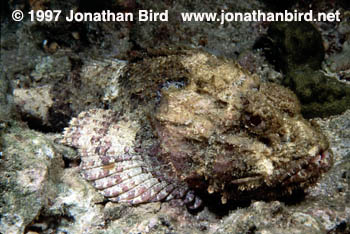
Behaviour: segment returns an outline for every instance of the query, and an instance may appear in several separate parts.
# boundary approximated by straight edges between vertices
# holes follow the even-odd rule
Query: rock
[[[63,168],[63,162],[62,157],[56,150],[52,141],[46,139],[43,134],[23,128],[12,122],[13,126],[9,127],[3,135],[2,140],[3,145],[2,154],[0,161],[0,184],[1,188],[0,209],[1,217],[0,232],[5,233],[23,233],[25,229],[35,218],[39,216],[43,208],[49,206],[52,200],[56,196],[57,190],[56,185],[59,181]]]
[[[350,39],[347,40],[349,41],[344,42],[343,47],[341,52],[333,54],[327,58],[324,64],[323,65],[323,69],[328,72],[326,73],[334,74],[338,79],[343,80],[350,81]]]
[[[257,44],[256,47],[260,47],[265,50],[265,54],[270,63],[274,64],[277,70],[280,70],[286,73],[295,69],[306,66],[312,69],[316,70],[320,68],[325,55],[322,38],[320,33],[310,22],[272,22],[267,32],[267,36],[262,38]]]
[[[188,48],[201,48],[215,55],[222,56],[229,58],[235,58],[242,52],[252,47],[255,41],[265,30],[259,22],[244,22],[234,21],[228,22],[208,21],[193,20],[184,22],[181,17],[181,13],[186,12],[216,12],[220,15],[221,11],[228,12],[250,12],[254,10],[264,9],[264,5],[259,1],[248,1],[222,2],[213,4],[211,1],[201,2],[190,2],[186,0],[182,0],[175,4],[168,2],[149,1],[140,3],[139,9],[151,9],[155,12],[163,12],[165,9],[169,11],[169,22],[136,22],[130,30],[130,40],[143,50],[148,50],[151,48],[180,48],[184,46]]]
[[[31,128],[35,128],[34,123],[38,123],[41,125],[46,125],[46,126],[50,125],[49,119],[49,115],[50,115],[49,111],[53,104],[53,100],[50,94],[51,87],[48,85],[40,87],[25,89],[18,88],[14,90],[14,102],[18,111],[21,113],[23,119],[27,121]]]
[[[14,91],[14,99],[17,109],[21,116],[23,121],[27,122],[30,128],[46,132],[52,131],[57,132],[67,125],[71,115],[76,115],[81,111],[85,109],[107,105],[113,102],[119,94],[119,77],[125,73],[123,69],[126,65],[126,61],[114,60],[89,60],[79,68],[79,73],[72,72],[68,78],[60,69],[67,73],[71,70],[69,60],[67,65],[59,63],[63,59],[53,60],[49,57],[43,61],[52,61],[48,64],[42,62],[36,66],[35,75],[44,85],[39,85],[29,88],[16,88]],[[70,82],[74,82],[72,86],[68,86]],[[58,63],[53,67],[49,64]]]
[[[105,59],[101,60],[95,59],[90,59],[82,66],[81,71],[81,78],[84,83],[88,84],[92,84],[101,89],[102,97],[100,101],[104,102],[106,105],[114,102],[117,97],[119,96],[120,88],[119,86],[121,77],[123,76],[126,70],[127,62],[122,60],[114,59]]]
[[[57,194],[50,204],[41,214],[40,218],[31,225],[29,229],[37,223],[45,223],[48,229],[42,230],[47,233],[59,231],[67,233],[95,233],[100,229],[105,227],[105,220],[103,212],[103,197],[99,194],[95,192],[91,186],[83,181],[79,175],[77,167],[65,169],[61,176],[61,183],[57,184]],[[55,217],[55,223],[49,220]]]
[[[302,115],[307,118],[322,117],[326,117],[331,115],[340,114],[350,108],[350,86],[339,81],[335,78],[327,76],[320,71],[315,71],[309,68],[303,68],[294,70],[288,73],[284,81],[284,84],[288,85],[297,95],[302,105]]]
[[[215,233],[247,233],[251,232],[272,234],[285,233],[321,233],[326,232],[319,222],[309,214],[302,212],[292,212],[278,201],[269,203],[259,202],[253,203],[248,209],[244,209],[233,211],[229,216],[224,219],[222,224]]]
[[[12,87],[11,82],[6,75],[6,74],[2,69],[0,72],[0,124],[4,122],[5,121],[9,121],[11,118],[13,114],[12,115],[13,108],[13,104]]]

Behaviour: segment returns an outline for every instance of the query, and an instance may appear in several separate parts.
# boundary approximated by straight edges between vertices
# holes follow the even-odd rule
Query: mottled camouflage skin
[[[151,147],[143,147],[143,139],[135,137],[145,131],[143,115],[139,115],[141,121],[129,119],[128,115],[119,116],[114,111],[97,109],[82,113],[71,121],[70,127],[65,130],[63,142],[78,149],[82,157],[81,165],[83,176],[112,201],[127,202],[132,204],[181,198],[194,209],[201,204],[201,199],[193,194],[204,192],[220,194],[222,204],[230,200],[267,199],[278,198],[297,190],[303,190],[314,183],[320,175],[331,167],[332,157],[328,150],[328,142],[321,132],[301,117],[299,101],[290,90],[275,84],[261,83],[257,76],[250,74],[234,63],[202,52],[190,52],[185,54],[145,60],[139,66],[136,64],[130,71],[142,70],[145,65],[153,68],[143,79],[131,72],[129,81],[138,81],[135,89],[126,92],[141,94],[143,86],[149,88],[143,93],[145,101],[153,104],[139,106],[140,112],[146,114],[154,139]],[[169,74],[178,74],[175,69],[184,69],[180,76],[183,83],[179,85],[179,80],[168,76],[160,86],[164,66]],[[157,96],[153,96],[150,90],[157,89]]]

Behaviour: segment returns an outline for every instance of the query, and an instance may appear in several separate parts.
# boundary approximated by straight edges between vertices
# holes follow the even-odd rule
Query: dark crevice
[[[81,159],[80,158],[76,159],[72,159],[64,157],[63,158],[64,164],[64,168],[69,168],[78,167],[80,165],[81,161]]]
[[[203,206],[206,206],[210,212],[214,213],[218,218],[222,218],[225,216],[229,215],[230,211],[235,210],[239,208],[246,208],[250,206],[251,202],[250,200],[242,201],[236,201],[228,200],[226,204],[222,204],[221,199],[221,195],[217,193],[212,194],[208,194],[208,192],[204,190],[201,194],[201,198],[203,201]]]
[[[204,207],[207,207],[209,211],[215,214],[219,218],[229,215],[230,212],[239,208],[248,208],[255,200],[251,194],[255,194],[254,197],[260,197],[264,199],[257,199],[260,201],[270,202],[273,201],[278,200],[282,202],[288,206],[292,206],[301,203],[305,198],[305,193],[303,189],[299,188],[294,188],[292,194],[288,193],[286,187],[276,186],[278,187],[270,188],[268,189],[274,191],[269,193],[271,196],[266,196],[267,187],[252,191],[237,191],[237,199],[229,199],[226,204],[222,204],[221,199],[222,194],[216,193],[210,194],[205,190],[196,190],[195,194],[202,199],[202,204],[199,208],[194,210],[188,209],[191,214],[196,214],[201,211],[202,211]]]
[[[2,22],[6,19],[7,19],[10,14],[10,11],[8,1],[4,1],[6,0],[2,1],[1,2],[0,15],[1,17],[0,22]]]
[[[32,232],[39,233],[50,233],[56,231],[57,231],[57,229],[60,225],[63,219],[66,222],[72,223],[75,221],[73,217],[63,214],[59,216],[48,216],[40,214],[36,219],[25,228],[24,233]]]
[[[41,119],[33,117],[33,116],[22,115],[21,117],[22,121],[26,122],[28,126],[30,129],[38,131],[44,133],[56,133],[61,132],[62,129],[59,130],[51,127],[44,124]]]

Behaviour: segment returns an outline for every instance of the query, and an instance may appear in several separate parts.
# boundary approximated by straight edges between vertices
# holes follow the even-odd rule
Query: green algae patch
[[[320,32],[311,24],[307,22],[275,22],[277,23],[272,23],[268,30],[266,38],[261,42],[263,47],[268,48],[265,53],[269,61],[276,66],[276,69],[281,70],[286,73],[302,66],[306,66],[315,69],[320,69],[325,55],[323,44]]]
[[[294,70],[288,73],[284,82],[284,84],[290,87],[297,95],[302,105],[301,109],[303,116],[307,118],[324,117],[343,113],[345,110],[350,109],[350,86],[338,81],[334,78],[328,77],[320,71],[315,71],[309,68],[303,68]]]
[[[267,35],[258,42],[256,46],[264,49],[265,54],[268,60],[279,70],[286,74],[283,84],[295,92],[301,104],[301,112],[305,118],[325,117],[342,113],[346,110],[350,108],[350,89],[349,85],[344,84],[333,78],[327,76],[320,71],[325,55],[322,38],[320,33],[311,23],[305,22],[277,22],[271,24],[268,30]]]

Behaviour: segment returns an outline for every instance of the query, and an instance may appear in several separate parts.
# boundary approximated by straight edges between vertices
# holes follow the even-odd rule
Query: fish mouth
[[[293,165],[280,170],[274,175],[269,176],[263,175],[253,175],[240,178],[236,178],[230,181],[222,191],[216,191],[213,189],[207,188],[207,193],[202,190],[195,191],[199,194],[207,194],[208,197],[204,195],[203,199],[211,202],[220,200],[223,205],[230,201],[240,202],[240,201],[244,202],[258,199],[270,201],[276,199],[282,199],[296,195],[305,194],[307,188],[315,184],[320,177],[321,174],[327,172],[331,167],[333,163],[333,157],[330,149],[316,151],[315,155],[295,161]],[[191,202],[184,202],[192,206],[189,207],[199,207],[201,203],[200,199],[194,202],[193,196],[189,196]],[[232,205],[234,203],[228,203]]]
[[[328,171],[331,167],[333,163],[332,153],[328,148],[327,150],[321,151],[314,156],[307,159],[303,160],[294,167],[289,169],[287,173],[282,177],[279,180],[282,186],[297,185],[300,187],[305,188],[310,184],[314,184],[318,178],[323,173]]]
[[[269,187],[276,187],[305,188],[310,185],[315,183],[322,173],[327,172],[331,167],[333,163],[332,154],[329,149],[323,151],[319,151],[315,156],[300,160],[293,165],[286,169],[278,172],[278,175],[271,178],[261,175],[246,177],[233,180],[231,184],[237,185],[241,185],[249,183],[256,182],[265,183]]]

